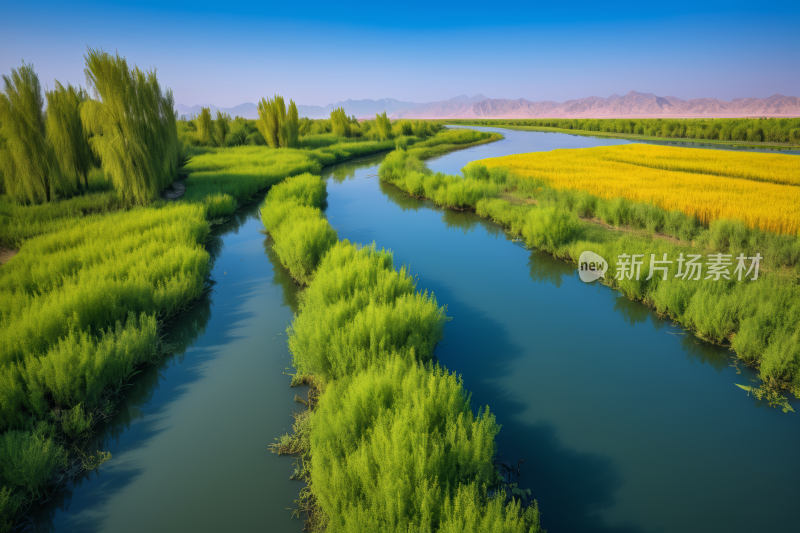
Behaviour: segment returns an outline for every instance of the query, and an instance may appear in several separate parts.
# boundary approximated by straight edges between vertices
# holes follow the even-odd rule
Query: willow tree
[[[375,123],[377,135],[380,140],[384,140],[392,138],[391,122],[387,115],[386,110],[381,114],[376,114]]]
[[[172,182],[177,172],[180,154],[173,94],[170,90],[162,91],[157,79],[155,70],[143,71],[137,67],[129,68],[125,59],[117,54],[113,56],[101,50],[90,48],[85,56],[87,81],[97,98],[86,101],[81,107],[81,118],[90,137],[90,145],[101,161],[103,169],[125,201],[140,204],[147,203]]]
[[[333,110],[330,116],[332,132],[335,135],[342,137],[350,137],[350,122],[343,108],[340,107]]]
[[[281,135],[281,127],[285,120],[286,116],[286,110],[283,97],[279,95],[275,95],[273,99],[268,99],[262,98],[257,107],[259,116],[256,125],[258,129],[270,147],[278,149],[281,145],[280,139]]]
[[[21,67],[17,69],[11,68],[11,76],[3,75],[3,90],[0,94],[0,135],[3,139],[3,148],[0,158],[6,193],[18,201],[24,203],[38,203],[44,200],[49,202],[54,185],[57,185],[60,177],[58,166],[47,142],[45,116],[43,110],[44,103],[39,79],[34,70],[33,65],[23,62]]]
[[[51,147],[64,177],[71,177],[74,181],[76,188],[80,188],[82,177],[85,186],[88,190],[88,174],[92,164],[92,158],[91,149],[80,118],[80,105],[88,99],[88,94],[81,88],[77,89],[70,84],[65,88],[60,82],[55,81],[55,89],[46,93],[47,103],[46,123],[47,133],[47,140]]]
[[[214,125],[210,110],[211,109],[204,106],[195,121],[199,139],[202,144],[207,146],[213,144],[214,137],[213,130]]]
[[[285,121],[282,125],[280,138],[281,146],[288,147],[293,147],[298,144],[300,127],[299,115],[295,102],[290,99],[290,103]]]
[[[231,118],[229,114],[217,110],[216,118],[215,122],[217,139],[219,145],[224,147],[227,135],[230,131],[230,126]]]

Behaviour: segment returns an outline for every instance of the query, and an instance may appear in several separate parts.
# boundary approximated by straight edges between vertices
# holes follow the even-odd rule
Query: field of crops
[[[641,145],[624,145],[573,150],[558,150],[508,156],[480,161],[489,168],[503,167],[523,177],[542,181],[558,189],[582,190],[603,198],[626,198],[634,201],[650,203],[666,210],[679,210],[705,224],[721,219],[740,220],[750,227],[793,235],[800,231],[800,158],[777,154],[738,153],[723,151]]]

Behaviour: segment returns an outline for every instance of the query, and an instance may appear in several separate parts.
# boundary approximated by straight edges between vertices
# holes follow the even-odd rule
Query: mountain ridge
[[[471,104],[449,101],[426,104],[392,114],[392,118],[415,118],[436,119],[459,118],[591,118],[660,117],[669,118],[763,116],[787,117],[800,116],[800,97],[776,94],[766,98],[738,98],[728,101],[712,98],[698,98],[685,100],[672,96],[658,96],[654,94],[631,91],[623,96],[615,94],[607,98],[592,96],[563,102],[543,101],[532,102],[522,98],[514,100],[502,99],[488,99]]]
[[[791,117],[800,116],[800,97],[776,94],[766,98],[735,98],[729,101],[712,98],[697,98],[685,100],[674,96],[658,96],[654,94],[631,91],[623,96],[614,94],[606,98],[593,96],[561,102],[549,101],[530,101],[523,98],[515,99],[489,98],[479,93],[471,97],[462,94],[447,100],[424,103],[415,103],[388,98],[376,100],[348,100],[322,106],[298,105],[299,116],[311,118],[328,118],[333,109],[343,107],[348,115],[354,115],[358,118],[369,118],[384,111],[394,119],[407,118],[442,119],[471,118],[497,119],[534,118],[619,118],[632,117],[647,118],[740,117],[753,116],[776,117]],[[223,108],[208,104],[213,115],[217,110],[250,119],[258,117],[256,104],[248,102],[231,108]],[[178,103],[175,108],[179,115],[188,117],[198,114],[203,106],[188,106]]]

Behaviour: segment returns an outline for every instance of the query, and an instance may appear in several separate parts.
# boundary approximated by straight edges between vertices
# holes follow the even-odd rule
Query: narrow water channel
[[[607,287],[579,282],[572,265],[512,243],[498,226],[469,213],[445,210],[409,197],[376,179],[382,155],[328,167],[328,218],[341,237],[394,250],[395,265],[408,264],[421,289],[431,289],[452,318],[436,355],[444,366],[463,375],[475,407],[488,404],[503,426],[497,442],[504,461],[524,459],[522,484],[541,504],[544,527],[553,532],[708,532],[795,531],[800,432],[797,416],[764,406],[734,385],[749,384],[753,373],[734,365],[727,350],[706,344]],[[296,288],[271,256],[254,203],[217,231],[209,246],[215,257],[213,293],[168,328],[179,353],[135,379],[117,417],[108,424],[99,448],[113,452],[114,459],[64,493],[37,517],[38,531],[300,531],[303,525],[289,516],[301,484],[290,480],[292,460],[269,454],[266,446],[291,423],[290,411],[300,409],[283,373],[290,363],[283,333],[296,303]],[[431,169],[454,173],[471,160],[523,152],[617,144],[628,141],[546,133],[499,130],[507,139],[428,161]]]

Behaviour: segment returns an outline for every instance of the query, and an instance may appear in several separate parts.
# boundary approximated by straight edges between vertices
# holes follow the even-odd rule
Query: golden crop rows
[[[622,145],[582,149],[566,149],[507,156],[480,161],[488,167],[505,167],[519,176],[542,179],[555,188],[582,190],[603,198],[625,197],[631,200],[650,203],[667,210],[679,210],[698,219],[705,224],[718,219],[739,219],[749,226],[781,233],[797,234],[800,229],[800,157],[780,154],[738,153],[727,151],[640,145]]]

